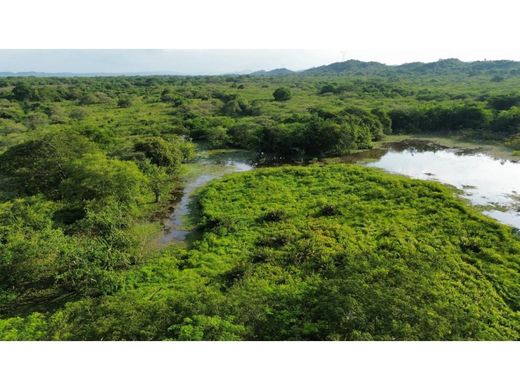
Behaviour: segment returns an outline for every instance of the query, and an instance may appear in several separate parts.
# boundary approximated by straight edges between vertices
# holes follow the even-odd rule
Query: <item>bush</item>
[[[288,217],[288,215],[286,211],[281,209],[277,209],[266,212],[261,218],[262,221],[267,222],[278,222],[282,221]]]
[[[7,178],[10,190],[20,194],[31,195],[42,193],[52,198],[60,197],[58,189],[61,182],[70,175],[72,162],[86,153],[97,151],[96,146],[83,136],[70,132],[60,132],[45,136],[39,139],[26,142],[12,147],[0,156],[0,174]]]
[[[117,102],[117,106],[120,108],[127,108],[131,106],[132,105],[132,101],[131,97],[127,96],[122,96],[124,97],[120,97]]]
[[[181,148],[174,144],[167,141],[160,137],[148,137],[139,141],[134,144],[134,151],[143,153],[154,165],[176,169],[180,166],[181,162],[184,158]],[[187,149],[185,153],[189,153]]]
[[[290,100],[292,96],[291,92],[288,88],[284,87],[280,87],[282,88],[277,88],[273,93],[274,100],[277,101],[285,101]]]
[[[336,92],[336,87],[330,84],[327,84],[322,86],[321,87],[319,90],[319,94],[334,93]]]
[[[71,110],[70,115],[69,113],[70,118],[74,120],[79,121],[86,119],[88,116],[88,111],[84,109],[80,108],[76,108],[76,109]]]
[[[327,205],[323,205],[320,210],[320,215],[323,216],[332,216],[339,215],[342,213],[341,212],[337,206],[333,204],[325,204]]]
[[[143,189],[147,182],[146,178],[136,165],[132,162],[113,159],[109,159],[101,153],[91,153],[71,162],[68,177],[60,184],[59,189],[61,196],[73,203],[81,203],[92,200],[99,201],[103,201],[111,199],[115,199],[125,205],[132,205],[138,203],[143,193]]]
[[[24,318],[16,317],[5,319],[0,319],[0,341],[13,341],[36,340],[46,340],[48,327],[44,314],[38,313],[34,313]]]

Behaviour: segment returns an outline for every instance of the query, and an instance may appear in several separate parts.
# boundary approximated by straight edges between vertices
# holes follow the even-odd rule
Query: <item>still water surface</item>
[[[390,172],[400,174],[419,179],[432,180],[451,185],[463,191],[462,197],[469,199],[472,204],[485,208],[484,213],[504,223],[520,229],[520,163],[492,157],[477,150],[467,150],[451,148],[445,148],[427,142],[419,143],[407,142],[403,143],[387,144],[388,149],[375,161],[367,163],[364,165],[381,168]]]
[[[249,154],[243,152],[229,151],[222,151],[224,152],[211,155],[202,153],[191,165],[192,173],[188,178],[183,189],[183,193],[180,201],[176,204],[173,212],[164,222],[164,233],[161,239],[161,244],[166,244],[172,242],[183,242],[191,231],[186,225],[186,217],[189,213],[189,206],[193,192],[212,180],[229,173],[249,171],[254,167]]]
[[[520,163],[493,157],[478,150],[447,148],[428,141],[414,140],[407,140],[399,142],[386,144],[383,148],[346,156],[342,160],[347,163],[359,163],[368,166],[381,168],[389,172],[405,175],[414,178],[436,181],[454,186],[462,191],[462,196],[475,205],[482,207],[484,213],[504,223],[520,229]],[[233,151],[224,151],[216,154],[203,154],[191,165],[192,171],[186,181],[180,201],[176,204],[173,212],[164,222],[165,229],[161,242],[165,244],[173,242],[184,242],[191,229],[185,220],[189,214],[189,205],[193,192],[210,181],[226,174],[251,170],[255,166],[251,154]],[[371,161],[365,162],[368,157]]]

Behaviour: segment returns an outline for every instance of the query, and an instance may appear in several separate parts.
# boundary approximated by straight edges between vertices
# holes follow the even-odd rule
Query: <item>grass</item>
[[[125,282],[119,291],[111,295],[81,299],[38,320],[38,337],[43,339],[140,340],[172,339],[177,340],[515,340],[520,337],[519,304],[520,240],[510,229],[493,221],[462,201],[448,188],[440,184],[411,179],[356,165],[331,164],[322,166],[264,168],[217,178],[197,193],[197,234],[190,249],[170,247],[158,252],[143,265],[123,273]],[[19,337],[11,328],[18,323],[13,319],[2,323],[11,338]]]

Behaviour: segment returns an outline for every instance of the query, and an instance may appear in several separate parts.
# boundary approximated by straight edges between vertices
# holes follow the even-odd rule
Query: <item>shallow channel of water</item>
[[[253,169],[254,165],[249,154],[241,151],[224,151],[211,154],[209,153],[201,153],[193,163],[189,164],[189,168],[192,172],[188,176],[183,189],[182,197],[176,205],[173,212],[167,219],[163,221],[164,227],[164,233],[161,239],[161,243],[165,244],[177,242],[183,242],[190,231],[186,226],[186,218],[189,213],[189,205],[193,192],[210,181],[229,173],[242,172]]]
[[[359,163],[368,166],[381,168],[389,172],[426,180],[432,180],[451,185],[463,191],[461,196],[468,199],[473,204],[482,208],[484,213],[506,224],[520,229],[520,163],[503,159],[495,158],[477,149],[468,149],[448,148],[429,141],[411,139],[387,144],[382,148],[345,156],[341,160],[346,163]],[[182,243],[191,231],[186,219],[189,214],[189,205],[193,192],[210,181],[226,174],[251,170],[255,165],[251,154],[241,151],[220,151],[222,152],[203,153],[189,166],[190,172],[187,176],[181,199],[175,206],[173,213],[164,222],[164,234],[161,239],[161,244]]]

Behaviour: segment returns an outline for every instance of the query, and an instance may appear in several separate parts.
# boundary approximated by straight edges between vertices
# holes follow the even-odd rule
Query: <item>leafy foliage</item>
[[[290,99],[292,95],[290,89],[283,87],[279,87],[281,88],[277,88],[273,93],[273,96],[275,100],[280,102],[283,101],[291,100]]]
[[[369,149],[389,133],[431,133],[464,136],[476,142],[485,139],[520,150],[519,73],[517,63],[441,61],[430,64],[408,64],[398,67],[349,61],[298,73],[282,70],[243,76],[209,77],[180,77],[4,78],[0,85],[0,338],[8,340],[246,340],[384,340],[519,339],[519,241],[514,232],[478,214],[441,185],[410,180],[359,167],[339,166],[261,169],[255,172],[231,176],[207,186],[197,197],[197,238],[188,249],[154,247],[159,219],[182,184],[183,164],[194,156],[194,140],[203,148],[243,148],[257,152],[261,159],[290,162],[343,154],[358,149]]]
[[[117,291],[99,297],[93,296],[72,302],[45,318],[37,335],[25,334],[25,323],[15,326],[17,319],[7,319],[2,326],[11,329],[5,337],[97,340],[101,339],[124,340],[404,340],[517,339],[520,331],[518,309],[520,290],[518,284],[520,241],[511,230],[477,213],[439,184],[408,179],[357,166],[333,165],[301,168],[270,168],[230,176],[207,186],[199,196],[202,236],[190,250],[171,249],[157,255],[146,264],[125,272]],[[236,227],[230,230],[206,221],[226,221]]]

